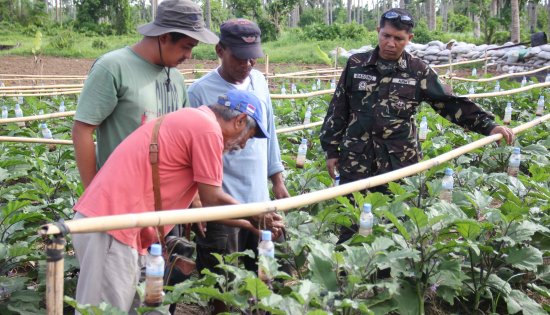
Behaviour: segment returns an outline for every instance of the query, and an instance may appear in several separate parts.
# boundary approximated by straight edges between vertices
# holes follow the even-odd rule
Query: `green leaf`
[[[417,294],[414,288],[406,281],[402,281],[400,288],[397,293],[395,299],[398,305],[399,312],[398,313],[402,315],[415,315],[420,314],[419,304],[420,302],[420,298]]]
[[[9,177],[9,172],[5,169],[0,167],[0,182],[2,182],[7,178]]]
[[[271,292],[265,283],[258,278],[254,278],[250,277],[252,278],[246,278],[245,281],[245,290],[246,290],[251,293],[254,298],[260,299],[268,296],[272,293]]]
[[[406,211],[405,210],[405,215],[408,216],[415,225],[417,228],[421,229],[427,226],[428,222],[428,218],[424,211],[418,208],[411,208],[410,210]]]
[[[311,280],[319,284],[322,284],[327,290],[334,291],[338,290],[337,277],[336,279],[335,268],[332,262],[332,258],[325,255],[319,255],[316,250],[319,246],[315,246],[312,251],[308,257],[309,266],[311,271]]]
[[[542,253],[537,249],[533,247],[524,247],[520,249],[515,248],[511,248],[506,258],[506,262],[512,265],[512,266],[521,270],[535,271],[537,270],[537,266],[543,263]]]
[[[401,223],[395,215],[394,215],[390,212],[386,210],[384,210],[385,211],[382,211],[383,216],[384,216],[392,222],[394,226],[398,229],[399,233],[408,241],[411,239],[410,235],[406,229]]]
[[[536,315],[541,314],[547,314],[542,308],[542,307],[522,292],[518,290],[512,290],[509,295],[505,296],[505,300],[507,304],[507,309],[510,314],[514,314],[523,311],[523,314]]]
[[[456,229],[461,235],[463,237],[470,240],[474,240],[479,236],[481,232],[481,228],[480,224],[476,221],[472,220],[462,220],[464,221],[459,221],[455,222]]]

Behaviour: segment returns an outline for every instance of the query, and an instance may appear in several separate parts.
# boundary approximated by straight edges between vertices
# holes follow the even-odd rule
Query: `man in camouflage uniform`
[[[436,112],[451,122],[484,135],[502,133],[507,142],[512,143],[514,133],[508,128],[495,124],[494,117],[466,98],[454,96],[440,82],[436,73],[423,61],[411,55],[404,50],[406,46],[413,37],[412,31],[414,22],[409,12],[402,9],[390,9],[382,15],[378,29],[378,45],[372,52],[356,54],[350,57],[342,74],[325,118],[320,137],[322,146],[327,155],[327,168],[333,179],[336,168],[340,174],[340,183],[346,183],[374,176],[417,163],[421,160],[421,152],[417,137],[417,130],[414,116],[422,100],[429,103]]]

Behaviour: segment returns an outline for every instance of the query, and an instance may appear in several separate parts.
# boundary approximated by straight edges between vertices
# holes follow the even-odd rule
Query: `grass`
[[[143,38],[138,33],[122,36],[92,36],[69,31],[64,31],[57,34],[48,34],[42,31],[42,55],[73,58],[96,58],[109,51],[133,44]],[[338,46],[347,49],[358,48],[367,44],[351,40],[345,40],[305,41],[292,32],[288,31],[283,33],[279,40],[263,43],[264,52],[269,55],[270,63],[287,63],[322,64],[325,59],[317,51],[317,45],[326,55]],[[0,44],[7,45],[19,45],[14,49],[0,51],[0,55],[32,55],[33,42],[35,34],[30,35],[3,29],[0,33]],[[216,56],[213,45],[199,44],[193,51],[194,59],[203,60],[215,60]],[[263,64],[263,59],[258,61]]]

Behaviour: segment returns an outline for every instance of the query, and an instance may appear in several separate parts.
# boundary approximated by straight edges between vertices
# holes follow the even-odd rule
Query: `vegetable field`
[[[420,173],[388,184],[390,193],[354,192],[356,204],[371,203],[376,222],[372,234],[366,237],[357,235],[344,244],[336,245],[339,228],[358,222],[360,208],[344,197],[314,203],[285,213],[289,241],[276,245],[276,259],[261,259],[259,263],[270,273],[274,280],[267,284],[239,265],[239,256],[253,256],[252,251],[217,257],[225,274],[207,273],[167,289],[165,303],[187,303],[206,307],[209,300],[218,299],[231,306],[233,313],[263,314],[472,314],[547,314],[550,310],[550,123],[546,121],[516,136],[514,147],[521,148],[522,158],[518,178],[509,176],[506,171],[513,147],[493,143]],[[45,314],[45,240],[36,234],[41,224],[73,218],[72,206],[82,192],[72,146],[0,142],[0,314]],[[324,154],[319,143],[319,127],[278,134],[285,167],[286,186],[293,197],[332,187],[334,183],[326,171]],[[422,104],[416,117],[418,124],[424,115],[428,123],[428,138],[422,144],[425,161],[484,137],[455,126],[436,114],[428,104]],[[550,92],[542,87],[508,95],[475,99],[483,108],[495,114],[501,124],[507,101],[513,104],[511,127],[536,119],[535,111],[540,95],[550,100]],[[301,99],[273,99],[277,127],[282,128],[302,124],[307,108],[311,106],[311,122],[323,121],[331,94]],[[46,122],[55,139],[70,140],[71,117],[43,120],[34,120],[21,127],[15,123],[0,124],[0,136],[42,138],[40,124]],[[76,306],[85,314],[117,314],[121,312],[107,305],[96,307],[77,305],[73,298],[79,266],[73,254],[69,235],[66,249],[64,286],[66,314]],[[68,112],[76,108],[76,95],[25,97],[22,106],[24,117],[57,112],[62,101]],[[331,87],[329,81],[323,79],[317,87],[317,79],[295,79],[273,78],[270,82],[273,93],[280,93],[282,85],[290,93],[290,84],[295,82],[298,94]],[[494,91],[496,81],[480,82],[453,81],[454,91],[459,95]],[[444,169],[454,169],[454,187],[451,203],[439,200]],[[305,168],[296,168],[296,153],[302,138],[309,139]],[[520,82],[511,78],[498,80],[501,90],[520,88]],[[13,118],[17,99],[3,97],[0,102]],[[528,85],[537,83],[537,77],[527,77]]]

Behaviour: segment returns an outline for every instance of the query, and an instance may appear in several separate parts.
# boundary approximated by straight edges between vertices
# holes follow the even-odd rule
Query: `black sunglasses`
[[[414,22],[412,18],[411,17],[407,15],[403,15],[393,11],[392,11],[385,13],[382,17],[389,20],[393,20],[399,18],[402,23],[414,26]]]

